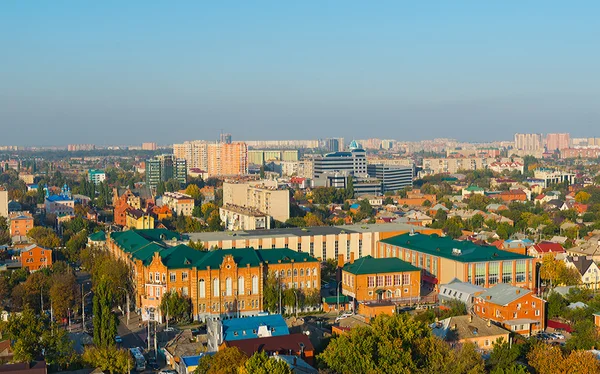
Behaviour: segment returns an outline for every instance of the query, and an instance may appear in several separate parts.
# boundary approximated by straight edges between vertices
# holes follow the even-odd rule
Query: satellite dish
[[[310,335],[310,331],[305,331],[304,334],[308,336]]]

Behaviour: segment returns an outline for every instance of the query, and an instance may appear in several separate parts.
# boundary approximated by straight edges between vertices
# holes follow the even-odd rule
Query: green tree
[[[272,313],[278,312],[279,303],[279,299],[280,285],[279,280],[275,273],[276,272],[269,272],[263,289],[263,305],[266,310]]]
[[[115,345],[115,338],[117,331],[117,319],[112,310],[114,294],[111,289],[110,284],[104,276],[94,286],[93,311],[94,339],[94,343],[97,347],[102,348],[110,347]]]
[[[490,357],[487,363],[491,373],[503,374],[514,373],[525,373],[524,368],[516,362],[522,356],[522,345],[518,344],[508,345],[510,344],[502,339],[500,339],[494,343],[492,352],[490,353]]]
[[[163,315],[167,316],[168,320],[173,320],[177,322],[185,322],[189,321],[191,313],[191,300],[189,297],[185,297],[174,291],[172,291],[163,295],[160,306]]]
[[[79,289],[75,275],[71,272],[66,272],[64,273],[59,273],[53,274],[50,280],[51,285],[49,290],[50,300],[52,301],[53,313],[55,317],[59,319],[68,317],[69,310],[73,311],[75,306],[79,307],[78,299],[79,295]]]
[[[483,361],[472,344],[464,344],[460,349],[453,349],[446,343],[431,335],[431,331],[425,323],[417,321],[407,314],[397,314],[390,316],[380,315],[373,320],[370,326],[353,328],[348,334],[334,337],[322,354],[317,357],[332,371],[342,373],[411,373],[415,372],[430,373],[484,373]]]
[[[588,350],[592,349],[597,346],[600,341],[600,337],[598,333],[597,329],[595,325],[591,319],[585,319],[575,324],[573,333],[571,338],[567,342],[567,349],[572,350]]]
[[[186,187],[185,192],[185,194],[189,195],[194,199],[196,207],[197,206],[201,206],[203,197],[200,188],[195,184],[190,184]]]
[[[256,353],[250,357],[240,369],[238,374],[292,374],[292,371],[288,365],[283,361],[268,357],[264,352]]]
[[[236,347],[228,347],[219,351],[214,356],[206,355],[201,358],[197,367],[194,372],[196,374],[238,374],[239,369],[245,364],[249,357]]]
[[[127,349],[121,349],[114,346],[109,346],[107,347],[89,347],[85,349],[82,356],[84,363],[91,367],[98,368],[105,372],[115,373],[127,373],[135,367],[132,357]]]
[[[47,248],[52,249],[61,246],[61,241],[53,230],[49,228],[40,226],[36,226],[29,231],[28,236],[38,245]]]
[[[26,307],[21,314],[12,314],[2,331],[12,343],[12,349],[14,353],[14,360],[18,362],[28,362],[43,357],[49,365],[59,368],[65,368],[74,363],[76,359],[71,342],[65,330],[50,322],[49,318],[44,314],[37,316],[31,308]]]
[[[562,316],[566,307],[568,303],[559,293],[555,292],[551,292],[548,296],[548,317],[551,318]]]

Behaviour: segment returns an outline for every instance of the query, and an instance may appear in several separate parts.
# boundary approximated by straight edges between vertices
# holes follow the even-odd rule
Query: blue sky
[[[0,144],[41,145],[63,145],[68,143],[133,144],[153,140],[163,144],[191,139],[215,139],[221,129],[233,133],[234,139],[309,139],[334,136],[350,138],[376,137],[409,140],[449,137],[470,141],[512,138],[513,132],[570,132],[575,136],[600,136],[600,94],[599,1],[504,1],[244,1],[38,1],[7,0],[0,2]]]

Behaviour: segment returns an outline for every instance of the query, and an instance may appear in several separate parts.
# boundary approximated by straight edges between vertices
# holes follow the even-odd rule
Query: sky
[[[198,139],[216,139],[221,131],[233,133],[233,140],[345,138],[389,138],[409,141],[446,137],[467,141],[510,140],[515,132],[570,132],[574,137],[600,136],[600,29],[598,1],[418,1],[257,1],[153,1],[5,0],[0,2],[0,145],[135,144],[150,140],[163,144]]]

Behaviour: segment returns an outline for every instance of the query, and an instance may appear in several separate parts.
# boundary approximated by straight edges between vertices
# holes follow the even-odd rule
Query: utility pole
[[[147,347],[148,353],[150,350],[150,341],[151,337],[150,332],[150,325],[151,321],[149,317],[148,319],[148,325],[147,342]],[[148,315],[149,316],[151,315],[147,309]]]
[[[154,326],[155,326],[154,331],[154,357],[156,361],[158,359],[157,354],[157,335],[158,337],[157,331],[157,327],[158,323],[155,323]]]
[[[279,282],[279,313],[281,316],[282,312],[282,285],[280,280]]]

